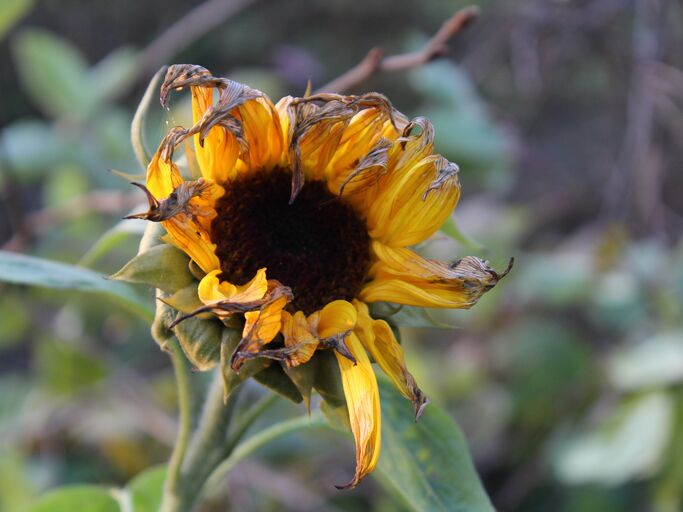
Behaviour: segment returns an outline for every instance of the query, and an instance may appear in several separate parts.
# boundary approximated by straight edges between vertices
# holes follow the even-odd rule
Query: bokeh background
[[[487,258],[500,270],[515,256],[515,269],[471,311],[410,316],[402,337],[412,371],[429,397],[446,407],[464,429],[485,488],[500,511],[681,511],[683,492],[683,159],[683,5],[675,0],[488,0],[479,2],[481,18],[451,42],[447,57],[410,72],[375,76],[355,92],[374,90],[386,93],[403,113],[430,116],[436,127],[436,149],[460,165],[463,196],[448,231],[421,250],[447,260],[470,254]],[[355,64],[375,45],[390,55],[418,48],[464,1],[352,0],[209,0],[203,4],[178,0],[1,0],[0,13],[0,245],[6,249],[113,272],[134,254],[142,223],[118,221],[143,199],[113,170],[139,175],[128,136],[132,114],[151,76],[163,63],[192,62],[270,93],[271,97],[303,93],[308,79],[320,86]],[[148,335],[148,326],[108,300],[0,284],[0,510],[20,511],[33,497],[56,485],[80,482],[122,484],[144,468],[165,461],[176,429],[173,375],[168,361]],[[326,431],[287,436],[235,470],[225,484],[234,510],[404,510],[398,500],[371,478],[353,493],[332,488],[352,472],[352,440]],[[175,97],[169,113],[153,107],[146,135],[152,147],[169,127],[188,119],[186,96]],[[281,402],[271,417],[301,415],[303,407]]]

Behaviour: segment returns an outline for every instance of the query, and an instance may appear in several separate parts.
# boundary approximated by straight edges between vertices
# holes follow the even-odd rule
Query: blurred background
[[[470,254],[487,258],[501,271],[511,255],[517,259],[513,271],[471,311],[419,314],[404,310],[403,342],[413,374],[431,399],[446,407],[464,430],[484,485],[499,511],[683,511],[683,161],[683,4],[674,0],[480,0],[481,17],[451,42],[447,57],[406,73],[376,75],[355,92],[381,91],[407,116],[426,115],[436,124],[436,149],[460,165],[463,196],[449,227],[422,251],[447,260]],[[265,91],[275,99],[287,94],[302,95],[308,79],[320,86],[356,64],[375,45],[389,55],[419,48],[465,1],[352,0],[209,0],[203,3],[174,0],[1,0],[0,5],[0,245],[5,249],[86,266],[110,274],[135,253],[142,223],[118,221],[143,200],[115,171],[139,175],[129,138],[132,115],[151,76],[163,64],[188,61]],[[147,333],[149,327],[111,301],[0,283],[0,510],[19,511],[36,495],[61,483],[123,483],[145,468],[166,460],[175,434],[175,390],[170,364]],[[351,440],[323,430],[287,437],[236,468],[225,485],[234,510],[402,510],[402,505],[371,478],[354,492],[337,492],[332,485],[348,478],[353,466]],[[152,147],[169,127],[188,120],[187,95],[175,96],[169,113],[153,107],[145,134]],[[303,414],[303,407],[281,402],[272,417]]]

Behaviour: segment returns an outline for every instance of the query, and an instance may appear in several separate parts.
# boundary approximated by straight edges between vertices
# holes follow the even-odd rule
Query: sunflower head
[[[451,264],[428,259],[409,248],[430,238],[448,218],[460,197],[458,167],[433,151],[434,128],[426,118],[407,119],[378,92],[355,96],[323,94],[284,98],[275,104],[264,94],[243,84],[213,76],[201,66],[175,65],[169,68],[161,89],[161,102],[165,105],[171,92],[189,88],[192,96],[193,126],[171,128],[149,164],[145,184],[135,184],[146,193],[150,210],[130,216],[162,225],[166,233],[153,248],[147,242],[139,255],[116,277],[145,282],[142,269],[156,268],[155,278],[147,281],[160,289],[156,327],[176,335],[190,361],[201,370],[220,364],[227,390],[250,375],[296,400],[308,399],[314,389],[332,406],[344,405],[356,445],[356,473],[346,487],[353,487],[376,466],[381,442],[380,398],[372,361],[386,373],[401,393],[413,403],[418,417],[427,400],[408,370],[389,319],[373,318],[368,306],[377,303],[443,308],[469,308],[507,272],[499,275],[483,261],[470,255]],[[188,172],[184,176],[173,157],[184,148]]]

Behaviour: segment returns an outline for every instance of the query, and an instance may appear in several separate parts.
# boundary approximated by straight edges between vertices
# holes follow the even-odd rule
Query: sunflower
[[[381,445],[380,397],[372,360],[385,372],[402,394],[413,403],[418,417],[427,400],[409,371],[391,325],[386,320],[372,318],[368,305],[376,302],[435,308],[469,308],[502,277],[481,260],[469,256],[452,263],[429,260],[409,248],[430,238],[448,218],[460,197],[458,167],[433,151],[434,128],[426,118],[406,119],[382,94],[372,93],[356,96],[317,94],[283,98],[274,105],[264,93],[228,79],[213,77],[204,67],[177,64],[168,69],[161,91],[161,103],[166,105],[171,91],[190,87],[194,125],[174,128],[165,136],[148,167],[144,189],[150,204],[149,211],[132,216],[162,223],[168,235],[167,241],[187,254],[200,277],[195,293],[202,305],[175,318],[171,328],[192,317],[210,314],[230,326],[240,325],[241,340],[223,362],[237,373],[247,361],[263,357],[289,369],[311,365],[319,356],[333,354],[338,366],[356,450],[356,473],[345,488],[354,486],[376,467]],[[184,179],[172,156],[182,144],[194,179]]]

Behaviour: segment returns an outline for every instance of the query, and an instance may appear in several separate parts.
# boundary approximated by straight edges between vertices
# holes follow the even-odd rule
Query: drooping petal
[[[415,409],[417,419],[420,416],[428,400],[417,384],[414,378],[407,369],[403,352],[390,327],[385,321],[372,319],[366,305],[360,301],[354,300],[354,305],[358,312],[358,319],[355,332],[365,348],[384,372],[392,381],[401,394],[411,401]]]
[[[328,338],[348,331],[353,329],[356,323],[357,317],[357,311],[351,303],[343,300],[337,300],[327,304],[320,312],[319,319],[317,319],[317,333],[320,338]]]
[[[179,186],[183,183],[183,179],[178,168],[173,162],[165,160],[160,155],[161,151],[159,150],[153,156],[147,168],[146,181],[146,187],[153,196],[158,199],[162,199],[167,197]]]
[[[306,317],[303,312],[299,311],[292,315],[286,311],[282,311],[282,326],[281,331],[283,335],[285,347],[291,349],[288,353],[286,362],[289,367],[295,367],[310,360],[319,344],[318,338],[308,322]]]
[[[259,309],[245,313],[245,324],[242,337],[231,358],[231,366],[233,370],[238,371],[244,362],[250,358],[257,357],[262,347],[273,340],[280,331],[282,323],[281,317],[284,308],[293,298],[291,290],[275,280],[269,280],[269,288]]]
[[[476,257],[468,256],[452,264],[427,259],[408,249],[391,247],[378,242],[373,242],[372,249],[378,260],[371,269],[370,274],[374,279],[363,288],[360,294],[361,299],[368,302],[384,301],[423,307],[450,308],[470,308],[510,270],[512,261],[506,270],[500,274],[491,269],[487,262]]]
[[[381,414],[379,392],[375,374],[366,352],[357,336],[353,332],[348,336],[347,344],[356,361],[355,365],[347,357],[335,352],[340,369],[343,387],[352,431],[356,447],[356,468],[354,478],[347,484],[337,488],[353,488],[368,474],[373,471],[378,461],[381,445]]]
[[[235,136],[223,126],[217,125],[210,129],[202,141],[200,132],[194,134],[194,145],[196,157],[203,177],[207,179],[212,179],[218,182],[223,183],[234,176],[235,166],[240,154],[240,146]],[[212,106],[214,90],[213,88],[191,87],[192,97],[193,122],[198,123]]]
[[[222,270],[215,270],[207,274],[200,282],[198,288],[198,295],[201,301],[205,304],[210,304],[220,301],[230,300],[234,302],[252,302],[263,298],[268,288],[268,284],[266,276],[266,268],[261,268],[251,281],[244,285],[240,286],[234,285],[227,281],[221,281],[219,278]]]
[[[430,155],[413,164],[409,157],[409,165],[392,169],[382,178],[379,192],[367,211],[367,219],[370,236],[396,248],[417,244],[427,239],[441,227],[456,205],[460,195],[460,186],[458,178],[458,167],[439,155]]]
[[[281,161],[283,149],[282,129],[280,125],[279,115],[268,96],[262,95],[258,98],[246,102],[238,107],[239,115],[249,147],[249,168],[254,171],[263,168],[272,168]]]

